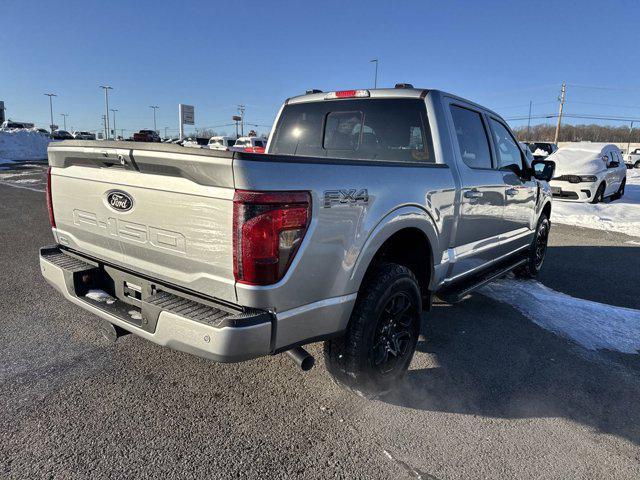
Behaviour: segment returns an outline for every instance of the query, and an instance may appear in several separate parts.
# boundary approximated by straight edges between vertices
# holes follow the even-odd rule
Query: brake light
[[[52,228],[56,228],[56,226],[54,214],[52,201],[51,182],[51,167],[49,166],[47,170],[47,176],[46,193],[47,205],[50,222]]]
[[[246,147],[244,148],[244,152],[251,153],[265,153],[265,151],[264,147],[254,146],[256,147]]]
[[[355,98],[363,98],[371,96],[369,90],[347,90],[341,91],[329,92],[325,97],[325,99],[332,99]]]
[[[262,192],[237,190],[234,195],[233,220],[234,276],[239,283],[254,285],[267,285],[275,283],[282,279],[291,263],[306,233],[311,218],[311,198],[309,192]]]

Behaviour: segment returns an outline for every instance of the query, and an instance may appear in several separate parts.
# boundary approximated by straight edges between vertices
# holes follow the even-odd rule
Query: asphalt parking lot
[[[0,478],[405,478],[442,479],[472,478],[640,478],[640,363],[637,355],[587,350],[532,323],[511,306],[476,293],[458,305],[437,304],[424,321],[423,340],[404,384],[393,394],[375,401],[361,399],[336,387],[322,365],[320,344],[310,346],[320,365],[304,374],[283,355],[224,366],[157,346],[130,335],[111,345],[99,335],[93,316],[65,301],[40,278],[37,249],[52,242],[43,192],[43,166],[26,164],[14,170],[0,172],[0,206],[2,257],[0,283]],[[640,242],[626,235],[554,225],[549,252],[540,281],[550,288],[578,298],[639,310]]]

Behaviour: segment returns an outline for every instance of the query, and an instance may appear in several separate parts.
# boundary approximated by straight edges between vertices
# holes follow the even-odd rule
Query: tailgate
[[[60,244],[96,258],[180,287],[227,301],[235,301],[232,253],[232,208],[233,194],[232,155],[225,152],[189,149],[171,145],[118,142],[117,147],[101,142],[63,142],[49,148],[52,200],[56,226],[54,232]]]

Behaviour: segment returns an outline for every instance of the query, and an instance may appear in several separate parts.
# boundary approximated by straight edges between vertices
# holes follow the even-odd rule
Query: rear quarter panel
[[[245,305],[282,311],[325,299],[356,293],[370,260],[383,242],[398,230],[409,227],[418,228],[426,234],[436,252],[448,244],[454,211],[455,191],[451,170],[445,165],[387,164],[372,162],[344,162],[269,155],[239,155],[234,161],[235,188],[251,190],[303,190],[312,192],[312,218],[309,229],[293,262],[284,278],[273,286],[259,287],[236,284],[238,302]],[[324,206],[325,191],[366,189],[369,201]]]

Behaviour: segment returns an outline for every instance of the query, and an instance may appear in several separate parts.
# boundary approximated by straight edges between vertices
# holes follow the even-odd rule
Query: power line
[[[640,122],[640,118],[634,117],[619,117],[603,115],[592,114],[579,114],[563,113],[563,118],[589,119],[596,120],[602,120],[626,122]],[[541,115],[537,115],[531,116],[531,119],[549,119],[558,118],[558,114],[552,114]],[[505,117],[505,120],[510,121],[526,120],[530,117],[526,116],[520,116],[518,117]]]

